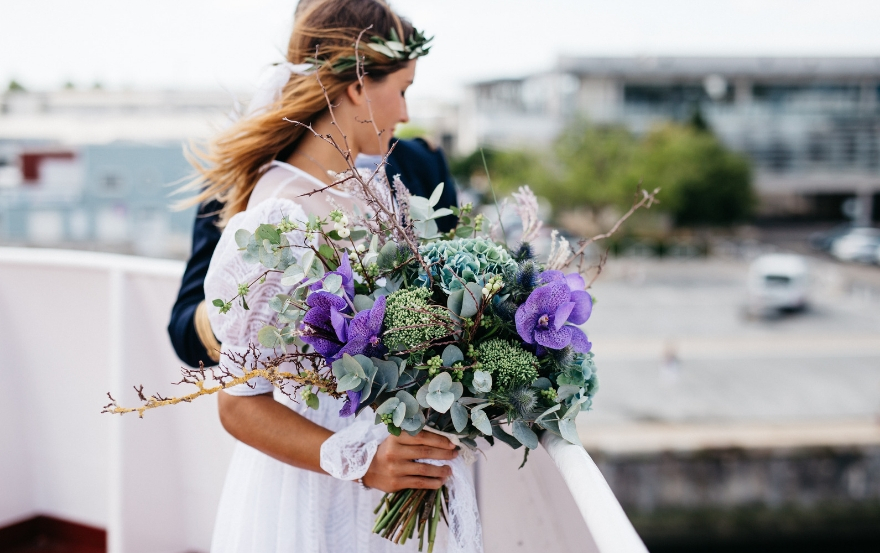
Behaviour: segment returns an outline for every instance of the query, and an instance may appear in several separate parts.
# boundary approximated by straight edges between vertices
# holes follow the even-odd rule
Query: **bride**
[[[284,216],[305,222],[310,214],[325,217],[336,205],[350,211],[359,201],[333,188],[303,197],[333,182],[331,175],[350,168],[339,151],[304,127],[285,120],[302,122],[350,151],[350,156],[385,154],[395,124],[408,121],[405,94],[414,77],[421,35],[381,0],[312,0],[298,12],[289,44],[287,62],[278,68],[284,83],[278,95],[219,136],[196,160],[204,190],[197,200],[218,199],[226,204],[219,216],[224,229],[205,281],[206,298],[235,297],[239,284],[253,281],[261,272],[260,266],[243,263],[233,236],[238,229],[252,231],[261,223],[279,223]],[[366,552],[409,550],[371,533],[375,508],[383,493],[409,488],[439,489],[451,473],[450,467],[414,462],[418,459],[453,460],[459,452],[446,438],[425,431],[412,438],[405,433],[398,437],[357,429],[355,419],[338,416],[344,402],[323,396],[318,411],[292,401],[264,380],[240,386],[219,393],[219,415],[224,428],[238,440],[223,491],[212,542],[213,552]],[[226,315],[209,306],[210,327],[223,345],[222,354],[245,353],[263,325],[274,323],[277,314],[269,308],[267,300],[290,289],[280,284],[280,276],[274,272],[248,295],[249,311],[237,305]],[[402,56],[386,49],[364,47],[373,38],[406,45]],[[359,81],[353,62],[357,43],[367,77]],[[304,242],[304,236],[298,230],[287,234],[292,244]]]

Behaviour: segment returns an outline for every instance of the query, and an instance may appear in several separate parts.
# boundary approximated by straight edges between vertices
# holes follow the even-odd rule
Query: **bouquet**
[[[611,233],[582,241],[576,248],[553,231],[547,255],[538,255],[532,244],[542,230],[534,194],[525,186],[512,196],[523,227],[516,248],[507,245],[500,217],[489,229],[483,214],[474,214],[473,206],[435,210],[443,184],[428,198],[411,196],[396,176],[390,185],[380,172],[353,168],[332,184],[346,190],[368,207],[364,213],[347,213],[338,207],[326,218],[311,216],[305,221],[283,220],[236,232],[235,240],[245,261],[263,265],[262,275],[252,282],[240,284],[237,297],[212,300],[222,313],[235,308],[248,309],[247,294],[271,273],[279,273],[290,293],[275,296],[270,303],[278,321],[261,329],[250,355],[228,355],[226,361],[240,368],[239,376],[227,367],[184,369],[181,382],[196,385],[197,391],[181,397],[145,396],[141,387],[136,389],[143,405],[131,408],[120,407],[112,397],[104,411],[114,413],[137,412],[194,399],[262,376],[292,398],[318,409],[322,394],[346,400],[338,416],[353,416],[368,408],[375,411],[375,425],[384,425],[390,434],[436,432],[448,437],[466,453],[477,450],[477,438],[525,449],[525,457],[538,446],[538,433],[547,431],[580,445],[574,420],[580,412],[589,409],[599,385],[590,341],[579,326],[589,319],[593,305],[584,264],[588,244]],[[439,490],[407,490],[386,494],[376,509],[374,532],[402,544],[418,535],[419,549],[433,550],[439,520],[449,518],[450,492],[445,486]],[[435,219],[452,214],[459,218],[456,228],[439,234]],[[653,203],[656,192],[643,194],[611,232],[636,209]],[[292,230],[305,234],[305,242],[296,243],[287,237]],[[565,274],[561,269],[573,267],[579,270]]]

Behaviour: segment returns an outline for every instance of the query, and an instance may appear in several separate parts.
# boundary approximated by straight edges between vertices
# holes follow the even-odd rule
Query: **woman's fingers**
[[[422,445],[415,445],[409,446],[405,445],[401,447],[400,453],[402,458],[408,460],[424,459],[451,460],[456,458],[459,454],[458,450],[452,449],[448,449]]]
[[[439,466],[427,463],[410,462],[404,464],[403,469],[405,476],[419,476],[443,479],[448,478],[451,474],[451,468],[448,466]]]
[[[398,439],[400,443],[408,445],[421,445],[444,449],[455,449],[456,446],[449,440],[445,437],[431,432],[422,431],[414,436],[402,432]]]
[[[442,480],[434,478],[416,477],[406,477],[399,480],[399,489],[431,489],[435,490],[440,488],[445,482]]]

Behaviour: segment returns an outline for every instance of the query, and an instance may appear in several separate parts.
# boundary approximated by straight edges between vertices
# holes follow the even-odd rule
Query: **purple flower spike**
[[[572,291],[569,287],[569,281],[558,271],[547,271],[541,275],[540,279],[548,278],[548,283],[535,289],[521,306],[517,310],[515,317],[517,332],[526,343],[533,344],[546,348],[558,350],[571,345],[577,351],[585,353],[592,347],[585,334],[578,328],[570,324],[581,324],[589,318],[592,305],[590,295],[582,290]]]
[[[342,279],[342,286],[349,298],[353,298],[355,294],[354,289],[354,282],[353,273],[347,252],[343,252],[341,262],[338,268],[334,271],[326,273],[322,279],[314,283],[309,287],[310,291],[316,292],[323,289],[323,281],[327,276],[332,274],[339,275]]]
[[[346,391],[347,396],[343,406],[339,412],[339,416],[344,418],[354,415],[362,396],[362,392]]]
[[[387,351],[380,338],[384,319],[386,300],[385,296],[380,296],[375,302],[371,309],[362,311],[356,314],[348,327],[348,341],[338,353],[338,358],[347,353],[352,356],[360,354],[370,357],[380,357]]]

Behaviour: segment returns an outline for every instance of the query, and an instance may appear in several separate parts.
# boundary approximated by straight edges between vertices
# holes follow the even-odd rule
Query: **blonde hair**
[[[307,5],[298,8],[288,48],[287,61],[298,64],[316,56],[324,62],[318,69],[321,85],[315,75],[293,75],[283,89],[280,99],[261,113],[243,118],[219,135],[203,149],[193,145],[185,154],[196,170],[197,177],[185,185],[182,190],[199,190],[198,194],[183,203],[191,205],[215,199],[223,203],[218,223],[222,228],[233,215],[245,209],[251,194],[268,163],[280,157],[288,157],[307,130],[284,119],[311,124],[328,109],[321,83],[331,101],[339,97],[351,83],[358,81],[355,68],[336,73],[332,68],[334,61],[354,55],[353,46],[363,31],[362,41],[367,41],[374,35],[387,37],[392,29],[405,40],[413,33],[412,25],[395,14],[384,0],[309,0]],[[359,48],[358,53],[369,61],[364,71],[370,79],[380,80],[405,66],[406,60],[394,60],[367,48]]]

